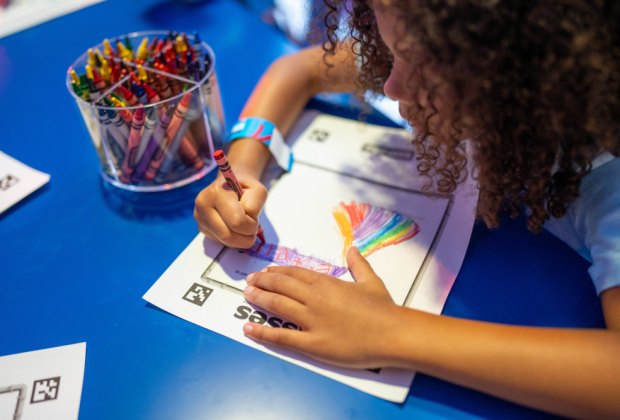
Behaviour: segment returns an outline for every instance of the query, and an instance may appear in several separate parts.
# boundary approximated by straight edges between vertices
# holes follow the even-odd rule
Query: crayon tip
[[[93,76],[92,68],[91,66],[87,64],[85,67],[86,75],[89,80],[93,80],[94,77]]]
[[[187,92],[183,97],[181,101],[181,104],[186,107],[189,107],[192,94],[191,92]]]
[[[216,161],[219,160],[221,160],[225,156],[223,151],[222,150],[218,150],[214,152],[213,156]]]

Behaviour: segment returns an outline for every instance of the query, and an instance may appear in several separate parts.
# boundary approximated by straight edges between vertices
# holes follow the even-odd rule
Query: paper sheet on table
[[[86,350],[86,343],[78,343],[70,345],[22,353],[0,357],[0,419],[18,419],[23,420],[46,419],[78,419],[83,382]]]
[[[39,24],[103,1],[104,0],[12,0],[7,8],[4,9],[0,8],[0,38],[4,37]]]
[[[50,178],[49,174],[44,173],[34,169],[20,162],[6,154],[0,151],[0,214],[21,200],[47,183]]]
[[[472,229],[477,193],[475,182],[470,178],[451,196],[420,193],[422,182],[416,175],[415,154],[405,131],[376,126],[310,112],[303,116],[289,137],[295,154],[293,170],[273,181],[261,222],[267,241],[336,266],[343,265],[343,240],[331,212],[341,202],[365,203],[406,215],[419,225],[419,232],[409,240],[377,250],[368,259],[376,273],[382,278],[395,301],[400,304],[434,313],[440,313],[461,265]],[[359,370],[334,368],[299,355],[259,345],[243,335],[242,326],[246,321],[262,322],[275,327],[298,328],[295,324],[249,305],[242,296],[247,273],[259,270],[272,263],[240,251],[224,247],[198,235],[144,296],[147,301],[175,315],[250,346],[284,359],[381,398],[401,402],[406,398],[414,373],[397,369]],[[348,272],[339,277],[344,280],[352,280]]]

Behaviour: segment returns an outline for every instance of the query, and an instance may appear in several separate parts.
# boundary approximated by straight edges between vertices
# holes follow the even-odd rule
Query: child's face
[[[431,131],[437,135],[449,135],[450,119],[443,104],[454,99],[445,83],[442,83],[437,73],[432,71],[429,65],[416,66],[416,62],[423,62],[422,51],[416,47],[413,38],[402,37],[408,32],[402,27],[404,23],[381,1],[373,1],[373,6],[379,32],[384,42],[391,52],[394,58],[391,72],[384,85],[384,93],[390,98],[399,102],[399,110],[402,117],[409,120],[412,126],[416,126],[416,121],[411,121],[411,110],[417,110],[413,113],[418,122],[437,111],[436,116],[430,119],[429,123]],[[430,85],[435,86],[432,105],[429,100],[428,91],[422,88],[412,89],[411,82],[420,78]],[[421,69],[422,74],[414,76],[414,72],[418,71]]]

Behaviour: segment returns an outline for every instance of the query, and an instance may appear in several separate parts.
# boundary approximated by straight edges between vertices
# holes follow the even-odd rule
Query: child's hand
[[[394,304],[382,281],[375,273],[356,248],[351,248],[347,255],[348,266],[356,281],[352,283],[299,267],[269,267],[266,271],[255,273],[248,277],[248,286],[245,290],[246,300],[299,325],[303,331],[281,328],[274,328],[255,323],[244,324],[244,331],[247,336],[259,342],[291,349],[325,362],[348,367],[363,368],[385,366],[387,359],[387,352],[393,339],[394,330],[398,325],[397,319],[400,308]]]
[[[235,192],[229,188],[221,173],[214,182],[200,192],[195,201],[194,216],[200,231],[210,238],[230,247],[241,248],[249,248],[254,244],[259,224],[258,218],[267,198],[267,191],[263,184],[254,178],[237,173],[237,177],[243,188],[243,194],[240,201]]]

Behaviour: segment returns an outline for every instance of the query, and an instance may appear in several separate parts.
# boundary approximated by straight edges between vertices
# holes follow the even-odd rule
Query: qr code
[[[321,142],[321,143],[326,141],[329,136],[329,132],[325,130],[318,129],[314,129],[309,135],[309,139],[314,141]]]
[[[0,178],[0,191],[4,191],[7,190],[18,182],[19,180],[20,179],[15,176],[10,174],[6,174],[4,177]]]
[[[33,390],[31,399],[31,403],[35,403],[53,400],[57,399],[59,390],[60,381],[61,377],[54,377],[45,379],[35,380],[33,384]]]
[[[183,297],[183,299],[194,304],[198,306],[202,306],[212,292],[214,290],[210,288],[197,283],[194,283],[191,287],[185,294]]]

